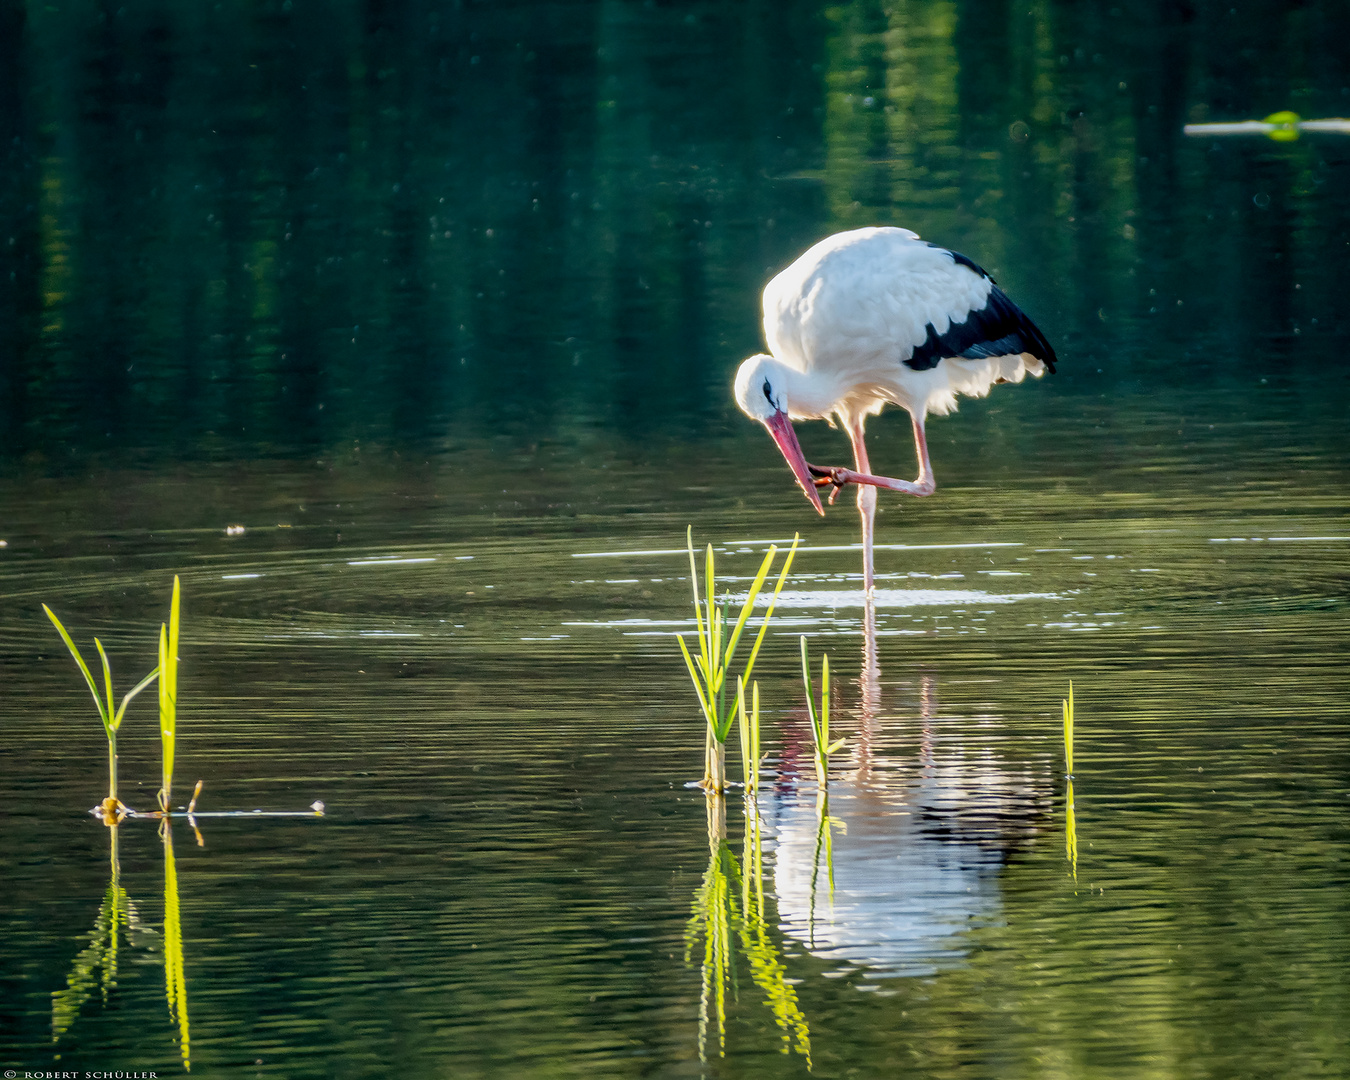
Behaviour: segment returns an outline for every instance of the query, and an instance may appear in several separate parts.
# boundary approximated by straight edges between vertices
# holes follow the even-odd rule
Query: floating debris
[[[1350,120],[1339,118],[1316,120],[1302,120],[1297,114],[1290,111],[1279,111],[1259,121],[1255,120],[1223,123],[1201,123],[1184,125],[1183,132],[1189,136],[1214,135],[1265,135],[1275,141],[1289,142],[1297,140],[1302,132],[1324,132],[1350,134]]]

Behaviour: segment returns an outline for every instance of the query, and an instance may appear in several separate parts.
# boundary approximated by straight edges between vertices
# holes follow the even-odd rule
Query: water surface
[[[1344,15],[1332,5],[1111,9],[927,2],[915,4],[373,6],[25,7],[1,36],[6,163],[0,369],[0,727],[10,808],[0,867],[10,887],[0,954],[6,1068],[182,1070],[182,1026],[165,1002],[165,850],[150,821],[119,828],[119,884],[136,908],[120,937],[116,975],[53,1028],[53,1000],[82,969],[109,886],[109,832],[83,813],[102,795],[105,746],[85,688],[38,605],[52,605],[82,643],[103,639],[121,688],[150,668],[174,573],[185,589],[178,789],[205,778],[202,810],[327,808],[323,818],[211,818],[173,831],[193,1074],[211,1076],[869,1076],[1334,1077],[1350,1069],[1347,1029],[1347,478],[1344,255],[1350,140],[1185,140],[1182,122],[1350,110]],[[843,504],[817,520],[764,435],[735,412],[727,390],[736,362],[758,348],[757,291],[800,249],[836,228],[902,223],[987,265],[1057,344],[1062,370],[932,421],[935,497],[881,500],[874,678],[867,675],[856,514]],[[672,634],[689,630],[687,524],[739,591],[771,542],[804,538],[758,668],[766,709],[759,879],[739,795],[729,801],[725,845],[710,839],[698,777],[704,734]],[[795,640],[804,632],[837,673],[839,751],[822,811],[812,767]],[[121,743],[126,802],[153,805],[159,752],[150,702],[132,706]],[[1077,698],[1076,868],[1067,858],[1060,704],[1072,678]],[[904,477],[913,466],[908,424],[889,413],[871,424],[872,461]],[[707,884],[724,883],[731,959],[719,1018]],[[803,425],[808,457],[843,461],[843,435]]]

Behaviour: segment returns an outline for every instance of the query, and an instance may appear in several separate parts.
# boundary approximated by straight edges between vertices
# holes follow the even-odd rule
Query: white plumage
[[[923,429],[927,414],[945,415],[956,407],[956,395],[983,396],[995,385],[1054,370],[1055,353],[1042,334],[980,267],[962,255],[922,242],[914,232],[898,228],[866,228],[832,235],[813,246],[766,285],[763,295],[764,329],[770,352],[747,359],[738,370],[734,393],[743,412],[766,425],[806,493],[823,513],[815,487],[831,487],[831,498],[848,483],[858,484],[864,536],[866,589],[872,589],[872,524],[877,486],[924,496],[935,490]],[[871,474],[862,432],[866,416],[878,414],[886,403],[898,404],[911,414],[921,475],[914,483]],[[857,469],[810,466],[802,455],[789,419],[826,419],[832,423],[836,416],[851,436]]]

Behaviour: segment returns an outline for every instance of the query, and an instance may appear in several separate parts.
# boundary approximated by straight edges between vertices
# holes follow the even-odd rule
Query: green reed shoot
[[[777,580],[771,599],[741,676],[737,698],[729,708],[726,700],[728,677],[736,649],[777,554],[777,545],[771,545],[751,585],[734,625],[730,624],[727,601],[716,605],[715,559],[711,543],[706,547],[704,596],[700,597],[697,567],[692,541],[692,527],[688,527],[687,541],[698,642],[698,655],[692,656],[681,635],[677,638],[707,723],[704,788],[718,792],[725,788],[725,741],[738,714],[746,680],[750,677],[778,597],[786,581],[800,538],[795,536]]]
[[[180,607],[180,578],[175,574],[172,594],[170,616],[168,625],[161,624],[159,644],[159,673],[158,695],[162,749],[162,786],[158,793],[158,800],[161,811],[169,813],[176,735],[176,717]]]
[[[844,738],[830,742],[830,684],[828,655],[822,658],[820,706],[818,710],[813,699],[813,693],[807,639],[804,634],[800,639],[803,680],[806,692],[807,704],[815,749],[815,765],[819,786],[824,787],[828,782],[828,758],[844,744]]]
[[[759,768],[761,759],[760,742],[760,702],[758,682],[753,682],[751,695],[752,705],[747,713],[742,675],[737,677],[737,699],[739,726],[739,741],[746,794],[753,798],[757,796],[759,783]]]
[[[107,700],[102,696],[90,670],[68,632],[56,615],[44,604],[43,609],[58,631],[89,686],[107,736],[109,756],[109,800],[117,801],[117,759],[116,736],[128,704],[161,673],[158,667],[154,670],[124,696],[120,705],[116,706],[109,660],[99,639],[95,638],[95,645],[101,661]]]
[[[1071,680],[1069,686],[1069,695],[1063,702],[1064,749],[1066,773],[1071,778],[1073,773],[1074,706],[1073,687]]]

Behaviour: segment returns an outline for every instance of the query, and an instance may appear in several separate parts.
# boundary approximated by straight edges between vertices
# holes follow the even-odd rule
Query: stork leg
[[[830,502],[845,485],[851,483],[877,488],[884,488],[923,497],[933,494],[935,490],[935,482],[926,444],[924,421],[922,417],[913,417],[912,422],[916,449],[920,470],[918,478],[912,482],[888,477],[872,475],[861,468],[864,458],[859,460],[860,469],[856,471],[838,467],[819,467],[808,464],[808,468],[817,479],[815,484],[819,487],[831,486],[834,490],[830,494]]]
[[[860,512],[864,568],[864,586],[865,600],[870,603],[874,588],[874,565],[873,558],[874,536],[874,521],[877,499],[876,486],[858,485],[857,505]],[[864,417],[847,417],[846,426],[853,450],[858,474],[865,475],[870,474],[870,465],[864,439]]]

